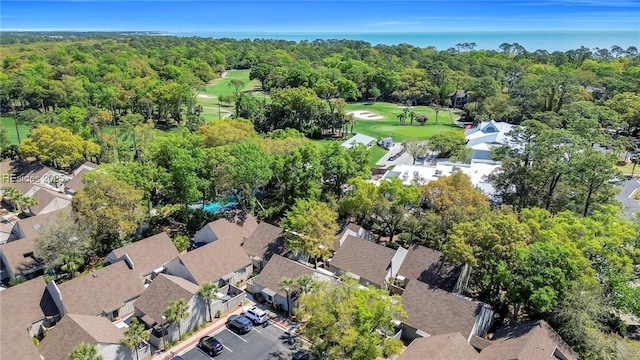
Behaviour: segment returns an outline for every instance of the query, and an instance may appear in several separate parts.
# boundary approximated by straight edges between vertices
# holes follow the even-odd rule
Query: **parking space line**
[[[232,331],[229,331],[229,333],[230,333],[237,337],[246,343],[247,342],[249,342],[243,338]]]
[[[258,332],[259,333],[263,333],[260,331],[256,329],[258,328],[255,327],[253,327],[253,330]]]
[[[223,347],[229,351],[233,353],[233,350],[232,350],[228,347],[223,344],[222,345]]]

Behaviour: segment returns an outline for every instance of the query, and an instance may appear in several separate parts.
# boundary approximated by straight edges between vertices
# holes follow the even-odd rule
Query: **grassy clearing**
[[[251,94],[261,99],[266,98],[268,103],[271,99],[260,91],[260,83],[256,80],[249,80],[249,76],[250,70],[231,70],[226,72],[225,77],[214,80],[207,85],[201,95],[205,95],[208,97],[197,97],[197,103],[203,106],[203,111],[202,116],[208,121],[215,121],[225,117],[225,113],[234,111],[233,106],[220,106],[220,113],[218,106],[218,97],[231,95],[234,91],[233,87],[228,85],[232,79],[240,80],[245,83],[243,92]]]
[[[456,113],[445,111],[440,111],[438,115],[438,124],[436,124],[436,113],[432,108],[425,106],[412,107],[411,110],[418,114],[424,114],[429,118],[428,122],[423,126],[417,125],[401,125],[397,116],[403,112],[403,108],[396,104],[378,102],[374,104],[358,103],[347,104],[346,111],[355,111],[360,110],[374,112],[384,117],[380,120],[366,120],[356,119],[356,124],[354,131],[378,138],[390,136],[394,138],[396,142],[400,142],[414,139],[419,140],[426,139],[436,134],[452,130],[459,131],[463,131],[460,127],[451,124],[457,117]]]
[[[16,131],[15,121],[13,116],[1,116],[0,120],[2,128],[7,129],[9,137],[11,144],[19,145],[18,137],[18,133]],[[21,140],[27,137],[30,131],[31,126],[26,124],[18,124],[18,130]]]
[[[633,170],[633,163],[625,163],[624,165],[619,165],[617,169],[625,174],[631,174]],[[640,166],[636,166],[634,174],[638,174],[640,171]]]

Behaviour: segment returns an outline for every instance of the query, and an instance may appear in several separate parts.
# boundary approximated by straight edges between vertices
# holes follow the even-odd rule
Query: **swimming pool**
[[[203,205],[202,201],[195,204],[188,206],[192,209],[202,209],[205,211],[214,213],[234,207],[237,204],[234,200],[233,202],[231,197],[227,197],[218,202],[208,202]]]

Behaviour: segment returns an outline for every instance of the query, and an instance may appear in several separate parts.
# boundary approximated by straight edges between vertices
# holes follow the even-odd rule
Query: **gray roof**
[[[187,302],[198,292],[199,288],[198,286],[182,278],[165,274],[159,274],[136,301],[134,305],[144,316],[145,319],[149,319],[155,322],[147,325],[152,326],[160,321],[165,310],[171,301],[183,299]]]
[[[179,256],[177,249],[167,234],[163,232],[141,240],[140,240],[117,249],[113,250],[114,257],[122,258],[126,253],[134,264],[134,270],[139,276],[144,276],[163,266],[165,264]]]
[[[362,134],[358,133],[352,137],[342,143],[342,147],[349,149],[355,146],[360,145],[368,146],[372,144],[372,143],[375,144],[377,140],[375,138]]]
[[[409,279],[416,279],[433,286],[449,291],[454,289],[463,266],[454,266],[445,262],[444,256],[441,252],[421,246],[415,245],[408,248],[409,251],[403,262],[397,274]]]
[[[25,238],[9,242],[0,246],[0,252],[3,254],[6,261],[5,265],[15,274],[28,273],[40,267],[41,263],[35,258],[34,253],[36,246],[35,241],[31,238]]]
[[[483,304],[471,300],[430,286],[419,281],[414,280],[410,280],[402,294],[402,304],[409,317],[403,322],[414,328],[432,335],[438,335],[459,332],[463,337],[468,338],[471,334],[475,324],[477,315]]]
[[[242,247],[248,255],[261,258],[267,260],[274,254],[283,254],[285,251],[283,231],[278,227],[265,222],[260,222],[253,233],[242,243]]]
[[[69,355],[80,343],[85,342],[93,345],[102,344],[119,344],[124,335],[123,330],[117,327],[105,317],[73,314],[66,314],[60,321],[45,337],[40,343],[38,348],[46,360],[67,360]]]
[[[252,215],[247,213],[238,211],[233,213],[233,216],[229,217],[224,217],[214,221],[206,225],[214,233],[218,240],[232,240],[240,244],[241,244],[244,239],[252,235],[258,226],[258,223]]]
[[[45,228],[51,224],[55,223],[57,217],[63,214],[71,212],[71,208],[69,207],[63,209],[40,215],[29,217],[19,220],[16,226],[24,233],[24,237],[31,238],[35,240],[39,235],[42,231]]]
[[[32,341],[28,329],[33,323],[45,317],[58,315],[58,310],[46,289],[46,282],[40,277],[22,283],[0,292],[0,358],[16,360],[40,360],[40,355]]]
[[[524,323],[511,325],[498,330],[495,334],[492,340],[493,344],[485,348],[481,351],[480,358],[484,360],[500,360],[504,359],[521,360],[556,359],[554,355],[556,351],[561,352],[563,356],[557,358],[564,358],[568,360],[577,360],[578,356],[573,351],[546,321],[538,320],[540,321],[529,321]]]
[[[108,313],[118,309],[127,302],[138,297],[143,292],[144,288],[136,272],[130,269],[124,260],[60,284],[58,286],[62,295],[62,301],[67,313],[71,313],[87,315],[96,315],[104,313]]]
[[[76,192],[82,189],[85,185],[83,181],[83,175],[88,172],[91,171],[85,168],[83,168],[75,174],[72,179],[65,183],[65,187],[70,190]]]
[[[341,247],[336,251],[330,262],[331,266],[356,275],[378,285],[382,285],[386,279],[387,272],[390,271],[391,261],[394,256],[396,251],[392,249],[361,238],[349,235],[345,240]]]
[[[282,297],[286,297],[286,294],[279,286],[280,281],[285,278],[295,279],[303,275],[307,275],[326,278],[326,275],[299,263],[275,254],[271,258],[260,273],[252,279],[253,283],[272,290]]]
[[[251,261],[240,245],[240,243],[233,240],[216,240],[206,245],[182,255],[180,255],[180,259],[189,271],[198,284],[202,284],[205,282],[215,282],[221,279],[225,275],[234,272],[251,265]]]
[[[418,338],[414,340],[400,356],[398,360],[422,360],[426,359],[433,360],[473,360],[479,358],[479,354],[466,340],[461,334],[456,332],[428,337]]]

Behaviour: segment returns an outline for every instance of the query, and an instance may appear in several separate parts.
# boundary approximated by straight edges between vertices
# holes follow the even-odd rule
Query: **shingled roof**
[[[476,318],[484,304],[429,286],[419,281],[411,280],[402,294],[402,304],[409,317],[403,322],[414,328],[422,331],[432,336],[437,335],[459,332],[465,339],[469,337],[474,329]]]
[[[67,360],[69,355],[80,343],[85,342],[93,345],[102,344],[119,344],[124,335],[123,330],[117,327],[106,318],[104,317],[73,314],[67,314],[61,320],[45,337],[40,343],[38,348],[46,360]]]
[[[114,250],[109,258],[114,258],[121,259],[126,253],[134,263],[134,271],[140,276],[144,276],[163,266],[165,264],[179,256],[177,249],[167,234],[163,232],[135,242]]]
[[[118,309],[127,302],[138,297],[143,292],[144,288],[136,272],[130,269],[125,261],[120,261],[96,271],[68,281],[58,285],[62,296],[62,302],[67,313],[90,315],[99,315],[103,313],[108,313]]]
[[[217,281],[225,275],[239,270],[251,264],[251,260],[237,241],[229,240],[218,240],[182,255],[180,255],[180,259],[198,284]]]
[[[335,253],[330,262],[331,266],[358,276],[376,284],[380,285],[384,283],[396,251],[392,249],[355,236],[348,236],[345,240],[342,245]]]
[[[397,274],[409,279],[416,279],[435,287],[448,291],[453,291],[462,270],[462,266],[457,266],[451,265],[445,262],[444,256],[441,252],[417,245],[409,247],[408,252]]]
[[[165,274],[159,274],[139,298],[135,301],[135,307],[144,314],[143,320],[150,321],[149,325],[159,322],[165,310],[171,301],[182,299],[188,302],[198,291],[199,287],[189,281],[179,277]]]
[[[258,226],[258,222],[256,220],[251,214],[239,211],[233,212],[231,216],[221,218],[209,223],[194,236],[197,238],[201,236],[208,238],[206,241],[219,240],[231,240],[241,244],[244,239],[252,235]]]
[[[11,270],[13,274],[28,273],[40,267],[42,263],[36,259],[34,253],[36,246],[35,241],[31,238],[18,239],[20,240],[13,241],[0,245],[0,251],[6,261],[5,266]]]
[[[18,221],[16,225],[20,230],[23,234],[22,238],[31,238],[35,240],[37,238],[44,228],[56,222],[58,216],[71,212],[71,208],[69,207],[63,209],[40,215],[25,218]]]
[[[267,261],[274,254],[282,254],[285,250],[283,234],[282,230],[278,227],[265,222],[261,222],[257,226],[253,233],[242,243],[242,247],[248,255],[261,258]]]
[[[511,325],[498,330],[492,340],[493,344],[483,349],[480,354],[480,358],[484,360],[500,360],[504,359],[519,360],[556,359],[577,360],[578,356],[573,351],[547,322],[540,320],[538,321],[529,321],[524,323]]]
[[[40,354],[31,339],[28,329],[33,323],[46,317],[58,315],[58,310],[46,289],[46,282],[40,277],[22,283],[0,292],[0,358],[16,360],[40,360]]]
[[[253,283],[272,290],[282,297],[286,297],[286,292],[280,288],[279,284],[282,279],[285,278],[295,279],[301,276],[306,275],[323,279],[330,279],[330,277],[320,272],[294,261],[290,260],[278,255],[274,255],[265,266],[263,270],[256,276],[252,280]]]
[[[426,359],[433,360],[472,360],[479,359],[479,354],[466,340],[461,334],[457,333],[452,333],[420,338],[415,339],[400,356],[398,360],[422,360]]]

